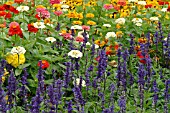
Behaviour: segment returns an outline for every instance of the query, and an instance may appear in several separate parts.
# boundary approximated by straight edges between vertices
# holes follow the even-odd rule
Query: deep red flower
[[[151,8],[152,6],[152,4],[149,4],[145,5],[145,8]]]
[[[4,10],[9,10],[11,6],[6,4],[5,4],[2,6],[6,9]]]
[[[34,33],[38,32],[38,28],[36,28],[32,25],[34,24],[28,24],[28,31],[30,32],[34,32]]]
[[[49,67],[49,65],[48,61],[44,60],[38,62],[38,66],[40,67],[40,63],[42,62],[42,69],[45,69]]]
[[[137,53],[137,57],[141,59],[139,61],[144,64],[146,64],[146,58],[148,58],[148,54],[147,54],[144,56],[143,56],[141,51],[138,51]]]
[[[158,4],[161,5],[169,5],[169,2],[167,2],[159,1]]]
[[[106,50],[106,55],[111,55],[112,53],[111,49],[110,51],[109,49],[107,52]]]
[[[10,6],[9,10],[15,14],[18,14],[19,12],[17,9],[12,6]]]
[[[37,18],[39,21],[41,19],[39,15],[37,14],[36,13],[35,18]]]
[[[7,14],[6,12],[5,19],[10,19],[12,16],[10,12],[8,12]]]
[[[23,35],[22,31],[18,23],[16,22],[11,22],[9,26],[9,33],[8,31],[9,36],[18,35],[19,35],[22,39]]]
[[[5,16],[6,14],[6,12],[4,11],[0,11],[0,16]]]
[[[5,9],[3,5],[0,5],[0,11],[4,11]]]
[[[14,0],[15,3],[20,3],[24,2],[24,0]]]

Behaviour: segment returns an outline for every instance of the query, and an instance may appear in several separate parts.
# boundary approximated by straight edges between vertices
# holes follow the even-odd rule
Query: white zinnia
[[[69,8],[69,5],[64,5],[66,4],[60,6],[62,7],[60,8],[67,9]]]
[[[80,83],[80,78],[77,78],[76,80],[76,85],[79,85]],[[81,83],[82,87],[84,87],[86,86],[86,83],[83,79],[82,81],[82,85]],[[74,83],[75,81],[73,81],[73,85]]]
[[[95,49],[98,49],[99,47],[99,45],[95,44]]]
[[[19,46],[17,47],[13,47],[11,51],[11,54],[25,54],[26,51],[24,47]]]
[[[36,28],[42,28],[40,29],[46,28],[45,24],[42,22],[37,22],[32,24],[34,25],[33,26]]]
[[[106,39],[107,39],[111,37],[116,37],[116,36],[115,32],[107,32],[106,37],[105,35]]]
[[[150,17],[150,20],[153,21],[158,21],[160,19],[157,17]]]
[[[68,54],[68,56],[70,56],[74,58],[81,58],[83,56],[82,52],[81,52],[78,50],[71,50]]]
[[[21,6],[17,7],[17,9],[19,12],[28,11],[29,9],[29,7],[27,6]]]
[[[132,21],[134,23],[142,23],[143,22],[141,18],[133,18]]]
[[[128,2],[137,2],[139,0],[128,0]]]
[[[78,25],[73,25],[75,26],[71,26],[71,29],[75,29],[82,30],[82,26]]]
[[[164,12],[167,12],[167,8],[164,8],[160,11]]]
[[[104,27],[111,27],[111,25],[109,24],[103,24]]]
[[[138,1],[138,4],[141,5],[146,5],[146,1]]]
[[[142,24],[141,23],[137,23],[134,25],[138,26],[142,26]]]
[[[45,40],[49,42],[53,42],[52,43],[56,41],[57,40],[53,37],[47,37]]]
[[[125,23],[125,19],[123,18],[118,18],[118,20],[117,18],[115,22],[118,24],[124,24]]]

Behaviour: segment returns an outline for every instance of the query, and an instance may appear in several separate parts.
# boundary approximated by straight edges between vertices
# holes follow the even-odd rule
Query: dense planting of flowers
[[[78,113],[166,113],[170,113],[170,2],[166,0],[76,0],[0,0],[0,11],[0,100],[0,113]]]

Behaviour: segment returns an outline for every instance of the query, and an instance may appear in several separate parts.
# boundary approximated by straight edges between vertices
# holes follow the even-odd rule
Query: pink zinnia
[[[54,13],[55,15],[59,16],[64,12],[60,11],[55,11]]]
[[[71,34],[67,33],[64,33],[60,35],[64,37],[64,39],[71,39],[72,38]]]
[[[84,30],[89,31],[90,30],[90,26],[83,25],[82,28]]]
[[[48,10],[44,10],[41,14],[43,18],[50,18],[50,14]]]
[[[45,10],[47,9],[44,8],[37,8],[36,11],[37,13],[41,13]]]
[[[80,36],[78,36],[74,39],[78,42],[83,42],[84,40],[84,38]]]
[[[60,0],[50,0],[50,3],[51,5],[56,4],[60,4]]]
[[[18,27],[20,25],[16,22],[11,22],[9,25],[9,27],[13,27],[14,26]]]
[[[113,5],[111,4],[106,4],[102,7],[105,8],[107,10],[113,9]]]

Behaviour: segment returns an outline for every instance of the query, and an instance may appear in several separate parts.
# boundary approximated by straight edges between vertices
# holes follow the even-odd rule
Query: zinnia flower
[[[14,0],[15,3],[20,3],[24,2],[24,0]]]
[[[113,9],[113,5],[111,4],[106,4],[102,7],[105,8],[107,10]]]
[[[11,51],[11,54],[25,54],[26,51],[24,47],[19,46],[17,47],[13,47]]]
[[[38,28],[35,28],[33,24],[28,24],[28,31],[30,32],[34,32],[34,33],[38,32]]]
[[[56,41],[57,40],[53,37],[47,37],[45,40],[49,42],[53,42],[52,43]]]
[[[59,16],[64,13],[61,11],[55,11],[54,14],[58,16]]]
[[[49,65],[48,61],[44,60],[38,62],[38,66],[40,66],[40,62],[42,62],[42,69],[45,69],[49,67]]]
[[[74,58],[81,58],[83,56],[82,52],[81,52],[78,50],[71,50],[68,54],[68,56],[70,56]]]
[[[12,36],[17,34],[18,35],[22,38],[23,36],[22,31],[18,23],[16,22],[11,22],[9,26],[9,35]]]
[[[21,6],[17,7],[17,10],[20,12],[28,11],[29,9],[29,7],[27,6]]]

